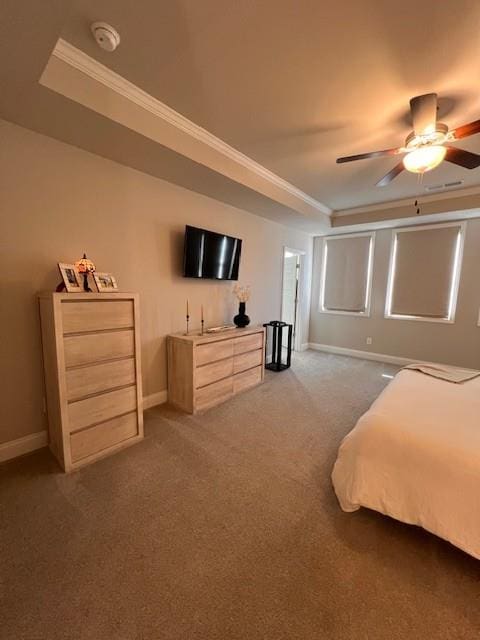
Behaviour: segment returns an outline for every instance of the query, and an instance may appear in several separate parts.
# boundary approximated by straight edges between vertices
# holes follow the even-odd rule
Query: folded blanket
[[[430,376],[454,383],[461,383],[475,378],[480,376],[480,371],[459,368],[440,365],[418,363],[414,363],[403,367],[404,369],[415,370]]]

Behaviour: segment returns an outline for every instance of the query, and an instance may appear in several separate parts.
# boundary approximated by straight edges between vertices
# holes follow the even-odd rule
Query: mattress
[[[364,506],[406,523],[417,525],[447,540],[480,560],[480,377],[457,385],[416,371],[401,370],[342,442],[332,474],[333,485],[341,507],[344,511],[351,512]]]

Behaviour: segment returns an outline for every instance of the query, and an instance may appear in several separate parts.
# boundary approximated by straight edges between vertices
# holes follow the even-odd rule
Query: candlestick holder
[[[188,313],[186,316],[186,331],[185,335],[189,336],[189,321],[190,317]]]
[[[201,334],[203,337],[204,333],[204,321],[202,317],[201,322]]]

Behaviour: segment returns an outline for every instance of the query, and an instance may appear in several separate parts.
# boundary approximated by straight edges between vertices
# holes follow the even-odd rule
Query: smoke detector
[[[104,22],[94,22],[91,26],[92,33],[99,47],[109,52],[112,52],[116,49],[120,42],[120,36],[116,29],[110,25]]]

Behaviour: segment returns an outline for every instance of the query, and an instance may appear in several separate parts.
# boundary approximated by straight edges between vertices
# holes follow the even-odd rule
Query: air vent
[[[433,185],[425,187],[425,190],[429,192],[442,190],[445,189],[450,188],[457,187],[463,184],[463,180],[458,180],[460,181],[455,181],[437,185]]]

